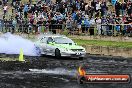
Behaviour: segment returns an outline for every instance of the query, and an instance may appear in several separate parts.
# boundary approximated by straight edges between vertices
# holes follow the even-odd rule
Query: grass
[[[123,48],[132,48],[132,42],[122,42],[110,41],[96,40],[85,40],[77,39],[73,39],[77,44],[82,45],[86,45],[99,46],[104,46],[108,47],[106,46],[113,47],[117,47],[120,48],[118,47]]]

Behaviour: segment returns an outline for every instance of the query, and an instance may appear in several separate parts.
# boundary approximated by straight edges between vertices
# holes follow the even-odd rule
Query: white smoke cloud
[[[37,52],[38,52],[36,49],[35,45],[34,44],[34,43],[29,40],[23,38],[17,35],[12,35],[11,33],[7,33],[0,36],[0,53],[11,54],[19,54],[20,53],[20,49],[22,49],[24,54],[24,55],[33,56],[38,56]]]

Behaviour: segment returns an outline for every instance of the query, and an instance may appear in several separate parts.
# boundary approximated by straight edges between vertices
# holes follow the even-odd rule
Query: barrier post
[[[21,47],[19,57],[19,61],[22,62],[26,60],[24,60],[23,51]]]

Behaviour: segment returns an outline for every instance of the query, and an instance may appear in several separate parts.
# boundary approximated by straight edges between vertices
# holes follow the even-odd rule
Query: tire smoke
[[[60,68],[57,68],[53,69],[30,69],[28,70],[34,73],[40,73],[49,74],[53,75],[51,74],[58,75],[63,75],[72,76],[76,76],[77,72],[77,70],[71,69],[72,70],[68,69]]]
[[[35,46],[33,42],[29,40],[23,38],[17,35],[12,35],[11,33],[7,33],[0,36],[0,53],[9,54],[19,54],[20,53],[20,49],[22,49],[24,54],[24,55],[31,56],[38,56],[38,51],[37,51]]]

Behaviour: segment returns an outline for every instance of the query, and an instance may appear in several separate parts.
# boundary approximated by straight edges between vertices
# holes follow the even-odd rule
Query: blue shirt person
[[[90,27],[90,23],[88,18],[86,18],[85,17],[84,22],[85,27],[89,28]]]
[[[26,4],[24,7],[24,12],[28,12],[28,6]]]
[[[76,12],[72,13],[72,19],[75,20],[76,18]]]

